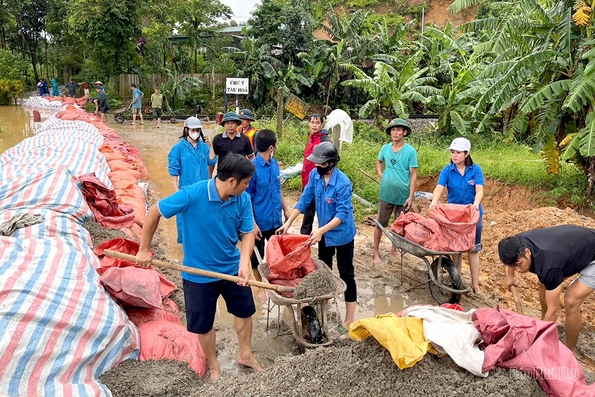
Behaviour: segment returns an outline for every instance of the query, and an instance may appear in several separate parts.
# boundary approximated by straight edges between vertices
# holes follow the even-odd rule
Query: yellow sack
[[[400,369],[410,368],[423,358],[427,351],[434,354],[438,354],[433,348],[430,342],[425,339],[423,332],[423,320],[419,318],[409,317],[397,317],[392,312],[372,318],[357,320],[351,324],[349,334],[352,339],[362,341],[371,335],[383,346],[389,350],[394,361]]]

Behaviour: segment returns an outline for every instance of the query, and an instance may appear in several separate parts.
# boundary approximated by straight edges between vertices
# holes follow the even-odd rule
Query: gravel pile
[[[337,290],[336,284],[331,273],[325,270],[315,270],[303,278],[300,284],[295,287],[294,294],[294,299],[299,299],[312,298],[330,294]]]

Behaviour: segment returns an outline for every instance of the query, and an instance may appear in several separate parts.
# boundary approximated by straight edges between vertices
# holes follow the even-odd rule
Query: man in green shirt
[[[377,159],[377,173],[380,181],[378,222],[383,226],[387,226],[393,213],[396,219],[403,212],[407,212],[411,207],[417,181],[417,173],[418,163],[416,150],[405,142],[404,138],[411,133],[411,128],[405,119],[396,118],[390,121],[385,131],[390,137],[392,142],[382,146]],[[381,229],[376,229],[374,235],[374,263],[381,263],[382,260],[379,253],[379,245],[382,233]],[[393,245],[391,251],[396,257],[396,249]]]
[[[163,96],[161,93],[159,88],[155,88],[155,92],[151,96],[151,100],[153,115],[154,127],[160,128],[163,100]]]

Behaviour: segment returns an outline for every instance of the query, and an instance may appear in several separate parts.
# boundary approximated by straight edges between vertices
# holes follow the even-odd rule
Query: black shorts
[[[228,313],[239,318],[247,318],[252,316],[256,311],[251,288],[249,287],[242,287],[235,283],[230,281],[222,280],[206,283],[196,283],[183,279],[183,285],[187,323],[187,331],[198,334],[207,334],[213,327],[216,312],[218,296],[222,296],[226,303]]]
[[[162,108],[154,108],[152,109],[153,113],[153,116],[157,118],[161,118],[162,112]]]

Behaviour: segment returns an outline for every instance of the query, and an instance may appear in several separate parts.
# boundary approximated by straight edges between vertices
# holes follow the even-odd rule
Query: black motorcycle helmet
[[[330,161],[336,164],[340,159],[337,149],[332,142],[322,142],[315,147],[312,153],[306,158],[316,164],[323,164]]]

